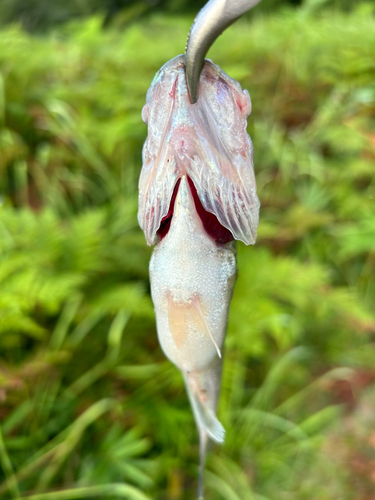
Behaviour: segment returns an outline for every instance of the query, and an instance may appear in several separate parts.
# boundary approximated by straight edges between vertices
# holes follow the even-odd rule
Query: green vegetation
[[[137,184],[146,129],[139,116],[153,75],[163,63],[182,51],[192,19],[157,16],[118,31],[114,27],[102,32],[102,17],[67,25],[49,36],[34,37],[13,26],[0,31],[0,281],[0,497],[4,499],[61,500],[70,499],[191,500],[195,498],[198,459],[198,437],[179,372],[164,357],[158,345],[148,282],[149,249],[136,222]],[[368,500],[375,485],[370,465],[375,458],[375,343],[375,276],[375,182],[375,21],[373,5],[363,4],[350,14],[316,11],[312,0],[301,9],[238,23],[218,40],[209,56],[250,91],[254,107],[248,127],[254,143],[257,184],[262,205],[258,244],[251,248],[239,245],[239,275],[229,321],[219,415],[227,430],[226,443],[208,455],[206,500]]]
[[[16,22],[21,23],[26,30],[33,32],[46,32],[53,26],[78,18],[82,19],[94,14],[103,16],[103,24],[107,26],[111,24],[119,26],[126,26],[130,23],[158,12],[177,14],[187,13],[194,15],[204,6],[206,0],[52,0],[0,0],[0,25]],[[260,12],[267,13],[274,12],[287,5],[300,5],[304,0],[262,0],[255,10],[256,15]],[[351,9],[364,0],[313,0],[314,6],[319,7],[324,5],[342,10]],[[254,16],[253,11],[246,16]]]

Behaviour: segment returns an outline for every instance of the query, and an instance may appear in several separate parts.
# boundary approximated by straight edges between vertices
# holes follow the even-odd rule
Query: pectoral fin
[[[190,304],[186,302],[179,302],[175,301],[168,295],[168,318],[169,328],[176,345],[179,349],[184,344],[187,336],[189,320],[191,321]]]
[[[200,331],[203,333],[211,340],[215,347],[219,358],[221,358],[221,352],[208,326],[203,313],[200,302],[199,297],[194,297],[192,302],[192,306],[191,311],[195,321],[198,326]]]
[[[195,297],[189,301],[175,301],[168,295],[168,317],[169,327],[172,335],[177,347],[180,349],[186,340],[187,334],[191,325],[195,326],[199,332],[203,334],[211,340],[218,354],[219,358],[221,358],[221,352],[215,340],[205,319],[200,302],[199,297]]]

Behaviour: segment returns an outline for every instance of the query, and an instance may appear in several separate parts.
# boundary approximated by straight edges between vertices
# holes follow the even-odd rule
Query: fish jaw
[[[176,198],[173,217],[169,231],[162,241],[155,246],[150,263],[151,293],[155,308],[158,336],[161,347],[168,358],[184,373],[200,372],[210,366],[215,358],[220,356],[226,330],[228,313],[236,274],[236,252],[234,243],[218,244],[208,236],[197,213],[187,177],[183,175]]]

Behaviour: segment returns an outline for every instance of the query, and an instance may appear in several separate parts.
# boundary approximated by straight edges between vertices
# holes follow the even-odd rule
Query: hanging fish
[[[253,166],[252,143],[246,131],[247,119],[252,109],[248,92],[210,60],[204,60],[205,51],[201,52],[189,64],[189,44],[207,35],[200,27],[199,15],[189,37],[186,57],[178,56],[164,65],[156,75],[148,91],[142,117],[148,128],[148,136],[143,149],[143,165],[139,182],[139,203],[138,220],[149,245],[155,244],[150,263],[151,293],[155,309],[158,338],[163,351],[182,373],[200,437],[200,463],[199,498],[203,498],[203,474],[208,437],[221,444],[224,440],[225,430],[215,414],[220,390],[222,362],[222,351],[227,325],[229,308],[236,276],[236,239],[248,244],[255,244],[259,215],[259,201],[257,197]],[[246,0],[246,10],[256,2]],[[228,10],[225,22],[227,27],[230,16]],[[202,9],[203,17],[207,15],[207,9]],[[241,1],[233,2],[238,7]]]
[[[182,372],[201,438],[201,463],[203,467],[207,436],[218,442],[224,441],[224,430],[215,413],[219,393],[222,361],[222,348],[226,330],[229,307],[236,275],[236,252],[234,238],[249,244],[255,243],[259,209],[252,160],[252,145],[246,130],[246,120],[252,107],[247,91],[242,91],[240,85],[209,60],[205,62],[200,78],[199,99],[195,105],[191,104],[186,82],[184,56],[178,56],[169,62],[157,73],[147,94],[147,102],[141,115],[148,126],[148,136],[143,149],[143,164],[139,184],[139,209],[138,218],[149,245],[156,243],[150,263],[151,291],[155,309],[159,342],[166,355]]]

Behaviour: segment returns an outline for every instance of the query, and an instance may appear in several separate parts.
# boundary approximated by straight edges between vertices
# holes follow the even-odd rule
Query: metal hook
[[[185,51],[186,78],[192,105],[198,100],[198,86],[200,73],[202,68],[205,56],[214,42],[223,31],[246,12],[256,5],[261,0],[209,0],[198,14],[190,30]]]

